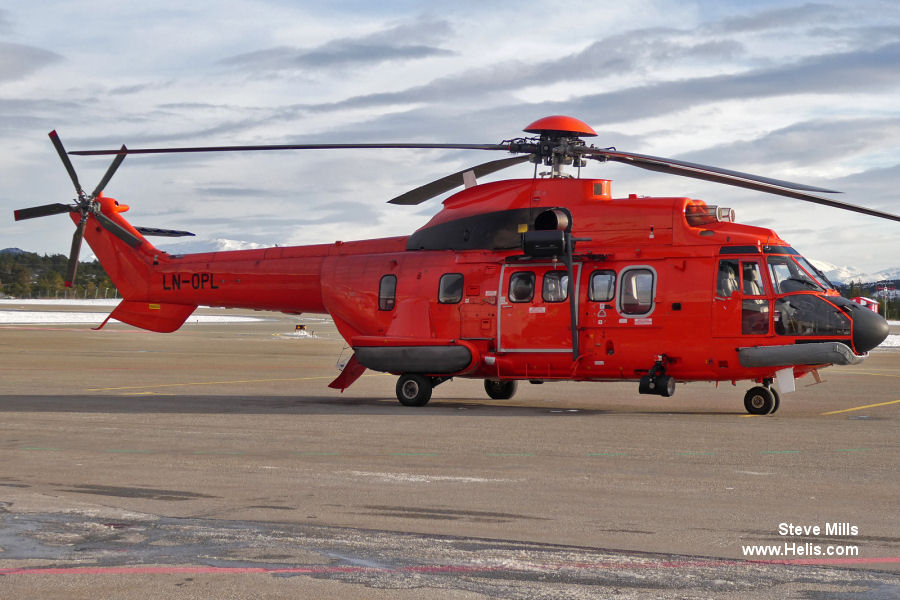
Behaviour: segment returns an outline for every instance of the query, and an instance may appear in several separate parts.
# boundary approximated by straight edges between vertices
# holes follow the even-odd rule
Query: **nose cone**
[[[887,337],[889,333],[889,324],[883,317],[873,311],[866,309],[854,310],[852,315],[853,323],[853,343],[857,353],[862,354],[871,350],[883,342]]]

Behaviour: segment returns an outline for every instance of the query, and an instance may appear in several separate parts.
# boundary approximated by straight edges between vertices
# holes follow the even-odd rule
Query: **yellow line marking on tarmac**
[[[897,375],[885,373],[872,372],[858,371],[853,371],[847,370],[846,373],[851,374],[869,375],[876,376],[898,378],[900,378],[900,375]]]
[[[262,379],[231,380],[217,381],[176,383],[135,386],[114,387],[100,388],[93,388],[86,390],[91,392],[106,391],[112,391],[133,390],[176,387],[191,386],[222,385],[248,383],[280,382],[301,381],[329,379],[334,379],[331,376],[319,376],[315,377],[284,378]]]
[[[862,410],[869,408],[879,407],[884,406],[900,403],[900,399],[897,400],[861,406],[845,409],[821,413],[822,416],[832,415],[837,414],[855,411]]]

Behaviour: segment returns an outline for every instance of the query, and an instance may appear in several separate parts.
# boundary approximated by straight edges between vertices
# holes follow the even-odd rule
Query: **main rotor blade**
[[[724,179],[707,179],[723,183],[728,183],[727,179],[752,181],[767,185],[804,191],[824,193],[840,193],[839,191],[756,175],[712,166],[666,158],[634,153],[600,149],[586,148],[582,153],[598,160],[606,159],[661,172],[670,172],[680,175],[705,179],[702,175],[719,175]]]
[[[520,163],[525,162],[529,159],[529,155],[524,155],[487,162],[452,174],[409,191],[388,201],[389,203],[401,205],[416,205],[452,189],[464,184],[464,174],[470,171],[474,172],[475,177],[481,177]]]
[[[73,236],[69,259],[67,266],[65,282],[65,287],[72,287],[77,272],[78,260],[84,232],[87,220],[87,216],[83,216],[78,224],[75,232]]]
[[[58,135],[55,129],[48,134],[62,161],[74,185],[79,197],[83,196],[84,192],[81,186],[74,168]]]
[[[361,149],[452,149],[475,150],[500,150],[509,151],[509,144],[457,144],[419,143],[364,143],[362,144],[299,144],[265,145],[217,146],[170,148],[154,148],[132,149],[106,150],[92,150],[72,151],[68,154],[83,156],[112,155],[188,153],[253,151],[292,150]]]
[[[124,228],[101,212],[98,211],[91,214],[101,223],[101,225],[111,233],[132,247],[136,248],[142,245],[143,241],[129,231]]]
[[[17,221],[34,218],[70,212],[77,212],[74,206],[58,203],[44,205],[20,209],[14,211],[14,219]]]
[[[107,170],[104,176],[93,192],[91,197],[95,198],[103,191],[126,156],[127,148],[123,144],[120,150],[121,154],[117,154]]]
[[[822,197],[800,191],[796,191],[779,186],[772,182],[779,181],[755,176],[751,179],[738,177],[738,172],[721,170],[709,172],[696,170],[679,164],[668,162],[668,159],[643,160],[641,155],[613,152],[606,152],[606,159],[623,163],[649,170],[700,179],[797,199],[831,207],[896,221],[900,221],[900,216]],[[824,188],[817,188],[800,184],[792,184],[795,189],[807,189],[818,190]],[[588,156],[594,158],[593,154]]]

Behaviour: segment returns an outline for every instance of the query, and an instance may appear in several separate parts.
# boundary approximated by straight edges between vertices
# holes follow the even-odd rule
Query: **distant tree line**
[[[49,255],[39,255],[35,253],[18,251],[2,251],[0,255],[0,296],[9,296],[19,298],[100,298],[116,296],[116,289],[98,261],[79,263],[73,288],[65,288],[64,281],[68,260],[67,256],[61,254]]]
[[[843,296],[848,298],[863,297],[870,298],[879,302],[879,314],[885,315],[885,307],[887,311],[887,319],[892,320],[900,320],[900,300],[895,291],[891,297],[885,297],[884,293],[876,289],[877,283],[863,283],[860,281],[851,281],[848,285],[840,284],[836,286]],[[900,286],[900,281],[896,280],[888,283],[892,283],[896,286]],[[878,282],[883,285],[886,282]]]
[[[73,288],[65,288],[64,281],[68,258],[63,254],[44,255],[16,250],[12,251],[0,251],[0,296],[5,295],[20,298],[103,298],[116,296],[116,289],[98,261],[80,263]],[[852,281],[848,284],[837,284],[838,289],[846,298],[868,297],[879,301],[880,314],[885,315],[885,301],[887,304],[887,319],[900,320],[900,297],[885,298],[879,295],[875,283],[863,283],[859,281]],[[900,281],[894,281],[893,284],[900,286]]]

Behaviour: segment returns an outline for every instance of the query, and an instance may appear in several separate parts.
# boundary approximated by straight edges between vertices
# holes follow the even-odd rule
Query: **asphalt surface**
[[[747,417],[741,400],[749,385],[681,384],[672,399],[637,395],[637,384],[524,384],[513,401],[487,401],[480,381],[453,380],[438,387],[426,408],[403,408],[394,397],[395,377],[369,373],[342,395],[326,387],[345,348],[332,326],[319,320],[255,313],[270,320],[251,323],[190,323],[174,334],[153,334],[114,324],[97,333],[84,325],[0,325],[0,596],[14,598],[251,598],[284,597],[441,598],[894,598],[900,596],[900,519],[897,515],[900,406],[900,351],[875,352],[860,366],[823,369],[821,385],[805,377],[772,417]],[[778,546],[782,557],[749,557],[743,546]],[[303,321],[315,337],[298,337],[293,325]]]

